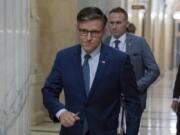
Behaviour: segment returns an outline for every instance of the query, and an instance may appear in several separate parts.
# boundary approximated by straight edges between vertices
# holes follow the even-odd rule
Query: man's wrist
[[[66,109],[62,109],[60,110],[56,113],[56,117],[59,119],[61,114],[66,111],[68,111]]]
[[[180,99],[176,98],[173,98],[173,101],[178,101]]]

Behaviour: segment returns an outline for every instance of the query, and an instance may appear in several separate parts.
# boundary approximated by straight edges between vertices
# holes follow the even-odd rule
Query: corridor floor
[[[174,80],[176,76],[176,70],[172,70],[174,71],[168,71],[162,74],[159,78],[148,90],[148,94],[147,107],[143,115],[141,123],[140,131],[139,135],[175,135],[176,128],[176,116],[174,112],[173,113],[170,107],[172,99],[171,98],[172,96]],[[59,124],[54,124],[48,121],[40,125],[34,126],[32,128],[32,135],[58,135],[59,128]]]
[[[174,80],[176,76],[176,71],[175,70],[166,72],[162,75],[161,74],[160,78],[149,88],[148,93],[147,107],[143,115],[141,125],[140,131],[140,135],[175,135],[176,129],[176,117],[175,113],[171,110],[170,106],[171,106],[172,97],[174,82]]]

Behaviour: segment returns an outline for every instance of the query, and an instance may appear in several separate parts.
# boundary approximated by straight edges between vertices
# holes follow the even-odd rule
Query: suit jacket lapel
[[[77,47],[77,48],[73,56],[74,56],[73,59],[73,64],[72,65],[75,70],[74,74],[72,75],[76,76],[78,82],[77,86],[78,84],[79,86],[82,91],[82,92],[85,96],[86,97],[87,97],[85,92],[85,88],[83,79],[83,75],[81,63],[81,49],[80,45],[78,46]]]
[[[100,52],[100,56],[98,65],[95,77],[93,81],[93,83],[90,90],[89,97],[88,97],[89,99],[93,96],[94,92],[98,89],[96,89],[99,83],[100,83],[104,76],[103,76],[106,69],[107,69],[107,65],[109,64],[108,52],[105,50],[110,48],[108,48],[104,45],[102,44],[101,50]]]
[[[93,96],[94,92],[98,89],[96,89],[98,85],[101,81],[103,79],[103,75],[106,69],[106,68],[110,61],[109,61],[107,49],[109,49],[108,47],[102,44],[101,48],[99,61],[95,77],[94,78],[93,83],[91,87],[90,92],[88,96],[88,97],[86,96],[84,83],[83,78],[82,68],[81,63],[81,47],[79,46],[77,46],[77,48],[75,52],[74,51],[73,60],[73,66],[75,73],[72,75],[75,75],[77,78],[77,82],[81,89],[83,94],[84,94],[84,96],[88,98],[89,99]]]
[[[108,36],[103,42],[105,45],[110,46],[110,44],[111,36]]]
[[[132,40],[129,34],[127,32],[126,37],[126,53],[130,55],[131,54],[131,50],[133,49],[129,49],[132,47]]]

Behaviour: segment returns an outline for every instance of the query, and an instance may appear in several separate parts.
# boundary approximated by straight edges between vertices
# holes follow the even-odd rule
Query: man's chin
[[[119,38],[121,36],[118,34],[114,34],[114,36],[113,34],[114,38]]]

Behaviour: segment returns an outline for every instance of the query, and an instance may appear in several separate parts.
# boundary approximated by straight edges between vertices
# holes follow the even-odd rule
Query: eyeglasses
[[[112,26],[115,25],[119,25],[123,22],[116,21],[118,22],[112,22],[114,21],[110,22],[112,21],[108,22],[108,24]]]
[[[80,36],[88,36],[89,32],[91,36],[94,37],[98,36],[102,31],[103,30],[96,31],[98,30],[94,30],[90,31],[85,29],[79,29]]]

